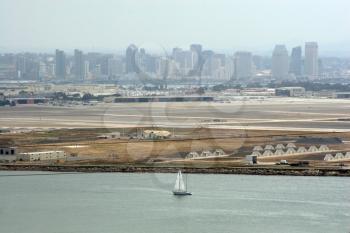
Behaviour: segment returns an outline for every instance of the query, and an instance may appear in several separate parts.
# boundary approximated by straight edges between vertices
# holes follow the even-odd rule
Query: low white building
[[[258,164],[257,163],[257,156],[253,155],[247,155],[245,158],[246,161],[248,165]]]
[[[64,151],[44,151],[40,152],[37,152],[21,153],[17,155],[17,160],[22,161],[39,161],[58,160],[65,159],[66,157],[66,155]]]
[[[0,156],[9,155],[16,155],[17,153],[17,148],[15,147],[0,147]]]
[[[142,138],[156,140],[162,139],[166,139],[171,137],[171,133],[169,131],[161,130],[144,130],[142,136],[144,137]]]
[[[281,150],[285,149],[285,146],[282,144],[277,144],[275,148],[277,149],[275,150]]]
[[[16,160],[17,150],[17,148],[15,147],[0,147],[0,162],[12,162]]]

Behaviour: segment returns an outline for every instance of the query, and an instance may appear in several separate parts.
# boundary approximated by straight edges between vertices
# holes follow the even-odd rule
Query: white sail
[[[180,170],[177,175],[177,177],[174,188],[174,191],[183,192],[187,191],[186,190],[185,184],[183,180],[183,178]]]

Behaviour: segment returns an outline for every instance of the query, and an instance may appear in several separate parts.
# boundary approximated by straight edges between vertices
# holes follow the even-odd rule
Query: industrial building
[[[145,139],[155,140],[164,139],[170,138],[172,134],[168,131],[162,130],[144,130],[142,134],[142,137]]]
[[[17,148],[13,147],[0,147],[0,162],[11,162],[16,160]]]
[[[245,159],[248,165],[252,165],[257,164],[257,156],[253,155],[247,155]]]
[[[308,150],[308,152],[317,152],[320,150],[315,146],[310,146]]]
[[[97,136],[98,139],[120,139],[121,137],[121,133],[119,132],[114,132],[110,133]]]
[[[308,149],[304,147],[299,147],[298,149],[294,143],[288,143],[287,145],[279,144],[274,147],[273,145],[257,146],[254,147],[252,153],[249,155],[253,155],[258,157],[279,156],[283,156],[299,154],[308,153],[314,153],[325,152],[330,151],[330,148],[326,145],[320,145],[319,149],[316,145],[311,145]],[[349,155],[350,157],[350,152]]]
[[[65,159],[66,157],[66,155],[64,151],[44,151],[40,152],[37,152],[21,153],[17,155],[17,160],[22,161],[39,161],[58,160]]]
[[[324,158],[325,161],[329,161],[334,160],[334,157],[330,154],[326,154],[326,156]]]
[[[17,148],[13,147],[0,147],[0,156],[5,155],[16,155],[17,153]]]
[[[346,160],[350,160],[350,152],[346,152],[345,154],[341,153],[337,153],[333,156],[332,154],[326,154],[325,158],[324,156],[324,161],[333,161]]]
[[[334,158],[335,160],[339,160],[344,159],[344,157],[343,153],[336,153],[335,157]]]
[[[221,149],[215,149],[217,150],[213,151],[206,150],[199,153],[200,152],[191,152],[187,154],[186,159],[195,159],[212,158],[224,157],[229,156]]]
[[[335,98],[340,99],[349,99],[350,97],[350,92],[337,92],[333,95],[335,95]]]
[[[308,150],[304,147],[299,147],[297,151],[297,153],[306,153],[307,151]]]

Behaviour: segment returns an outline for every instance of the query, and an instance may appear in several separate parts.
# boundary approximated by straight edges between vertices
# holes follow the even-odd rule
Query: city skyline
[[[0,31],[5,32],[0,39],[0,52],[22,52],[27,51],[48,52],[56,48],[71,50],[75,49],[106,52],[113,51],[123,51],[125,47],[132,43],[139,47],[154,48],[148,50],[169,50],[174,47],[183,47],[193,42],[197,42],[220,52],[247,50],[262,55],[271,53],[275,44],[284,44],[289,48],[293,47],[306,41],[318,41],[323,49],[320,55],[335,56],[348,56],[350,52],[350,39],[348,22],[350,18],[346,12],[350,5],[348,1],[341,0],[320,2],[315,0],[303,1],[288,1],[267,0],[263,2],[237,0],[233,2],[228,0],[212,1],[194,1],[149,0],[144,2],[119,0],[120,1],[105,1],[103,5],[96,1],[81,1],[77,0],[73,2],[65,0],[48,3],[42,0],[26,1],[16,0],[10,1],[4,0],[0,12]],[[213,12],[218,13],[215,17],[211,17]],[[11,19],[11,24],[7,24],[8,19]],[[332,14],[331,18],[323,16]],[[51,12],[60,12],[55,15]]]
[[[25,53],[9,54],[0,54],[1,60],[3,64],[2,73],[13,78],[22,79],[49,80],[70,80],[75,82],[93,80],[109,81],[118,79],[118,77],[128,77],[128,74],[147,74],[147,78],[164,79],[168,78],[175,79],[200,77],[199,83],[203,78],[217,80],[245,81],[255,80],[256,77],[273,80],[292,80],[305,78],[311,80],[322,78],[336,78],[348,76],[348,59],[327,58],[319,56],[319,47],[318,42],[306,42],[303,46],[293,47],[291,51],[283,44],[276,44],[272,53],[267,56],[261,56],[248,51],[237,51],[233,54],[228,55],[214,51],[198,43],[193,43],[184,48],[174,47],[171,53],[156,55],[148,52],[147,48],[140,48],[133,44],[129,45],[122,54],[99,53],[75,49],[74,54],[66,53],[65,50],[56,49],[54,54]]]
[[[292,55],[293,49],[301,47],[303,52],[302,57],[304,57],[305,47],[306,43],[317,43],[319,47],[323,48],[317,52],[319,52],[318,57],[334,57],[345,58],[350,57],[350,52],[347,57],[341,56],[328,56],[323,45],[320,45],[318,41],[314,41],[304,41],[299,44],[296,44],[289,46],[285,43],[273,43],[271,47],[262,49],[263,53],[255,50],[243,49],[217,49],[209,47],[207,45],[196,42],[192,42],[189,44],[182,46],[175,46],[167,48],[163,48],[158,51],[148,47],[140,46],[134,43],[130,43],[123,48],[117,49],[103,49],[99,50],[93,49],[82,49],[81,47],[77,46],[70,48],[56,47],[52,49],[46,51],[26,50],[20,51],[14,50],[4,51],[0,50],[0,54],[36,54],[55,55],[55,52],[57,49],[64,52],[68,56],[74,56],[76,51],[80,51],[84,53],[95,53],[102,54],[115,55],[120,56],[125,54],[127,50],[130,46],[135,46],[136,48],[145,50],[149,54],[153,56],[166,57],[171,56],[175,49],[186,50],[191,50],[190,45],[200,45],[204,47],[203,51],[210,51],[215,53],[224,54],[228,56],[234,57],[237,52],[248,52],[258,56],[267,57],[272,57],[276,46],[281,45],[285,46],[287,50],[289,57],[293,56]]]

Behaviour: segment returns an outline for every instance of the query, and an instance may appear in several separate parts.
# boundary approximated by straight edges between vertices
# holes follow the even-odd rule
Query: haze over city
[[[348,182],[350,171],[350,0],[0,0],[0,233],[183,233],[219,233],[228,232],[251,233],[320,233],[350,232],[350,186]]]
[[[347,56],[350,52],[350,47],[346,42],[350,40],[350,17],[348,13],[350,6],[350,2],[346,0],[328,0],[324,1],[312,0],[287,0],[283,1],[275,0],[256,1],[252,0],[238,0],[234,1],[226,0],[211,1],[195,0],[189,1],[153,0],[149,1],[121,0],[88,1],[80,0],[71,1],[67,0],[56,1],[36,0],[31,1],[19,0],[2,0],[0,11],[0,30],[2,34],[0,41],[0,52],[50,52],[57,48],[73,51],[76,48],[91,51],[108,52],[123,51],[129,44],[133,43],[150,51],[159,52],[164,48],[170,51],[173,47],[185,47],[194,42],[202,44],[206,47],[220,52],[231,53],[238,50],[248,50],[263,55],[271,53],[275,44],[285,44],[290,48],[308,41],[318,41],[322,48],[321,55],[334,56]]]

